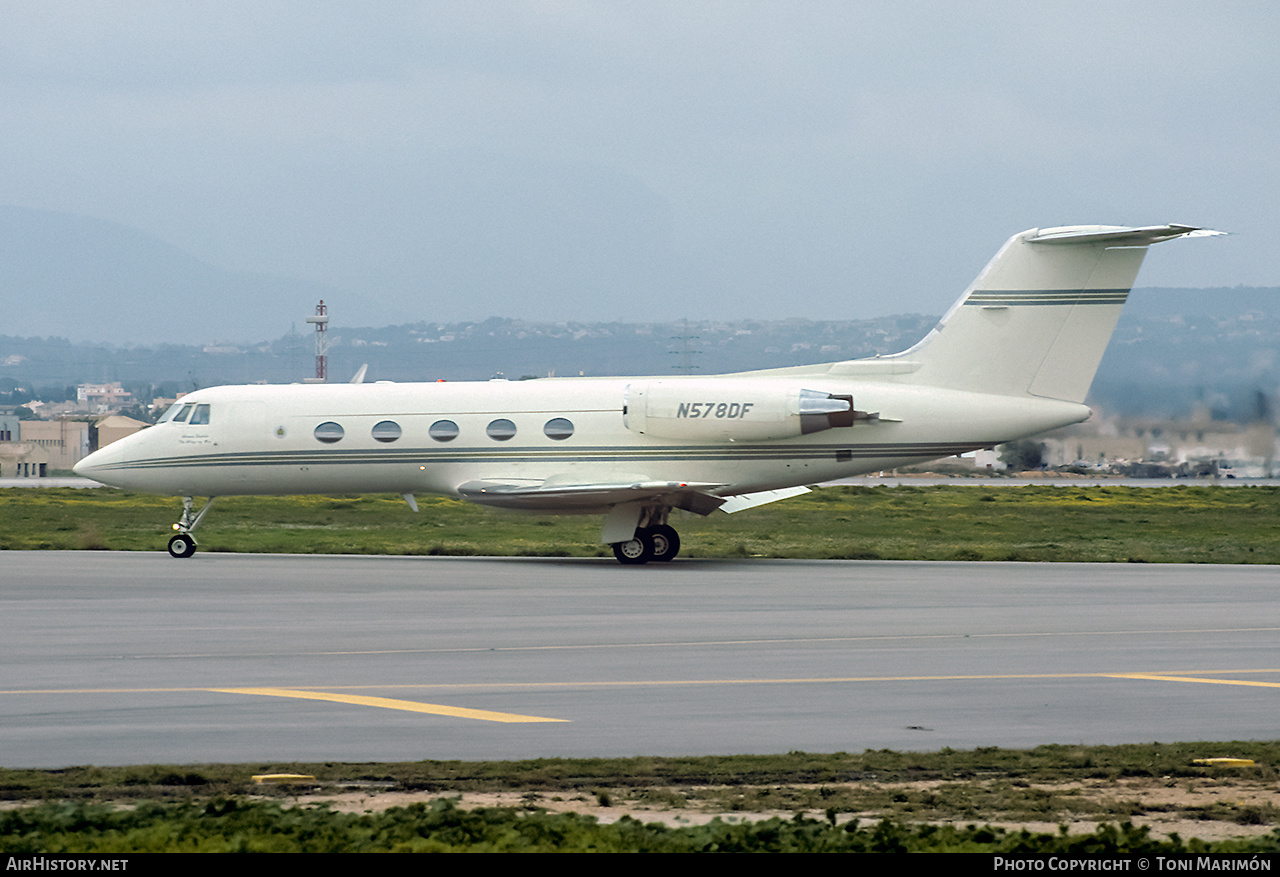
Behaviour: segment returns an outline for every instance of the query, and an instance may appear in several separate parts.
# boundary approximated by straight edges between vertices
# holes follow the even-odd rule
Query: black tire
[[[658,525],[647,530],[654,547],[652,560],[656,562],[668,562],[672,560],[678,555],[680,548],[680,539],[677,532],[671,527],[667,525]]]
[[[637,530],[634,537],[630,540],[612,544],[615,557],[619,562],[625,565],[643,565],[653,558],[654,549],[653,540],[645,530]]]
[[[193,537],[185,533],[179,533],[170,539],[168,545],[168,550],[171,555],[176,558],[186,558],[191,556],[196,552],[197,545]]]

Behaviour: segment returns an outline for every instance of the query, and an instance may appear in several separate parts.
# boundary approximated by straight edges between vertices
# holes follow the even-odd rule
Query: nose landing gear
[[[179,522],[173,525],[173,529],[179,532],[168,541],[168,552],[175,558],[184,558],[192,556],[196,552],[197,544],[191,533],[199,524],[212,506],[215,498],[211,496],[197,514],[195,510],[193,497],[183,496],[183,512]]]

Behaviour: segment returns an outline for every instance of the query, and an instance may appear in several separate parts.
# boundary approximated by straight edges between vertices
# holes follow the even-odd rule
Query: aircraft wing
[[[641,481],[612,483],[567,484],[552,479],[536,483],[521,479],[485,479],[467,482],[457,488],[458,495],[469,501],[488,506],[529,511],[564,513],[580,512],[585,513],[599,512],[618,505],[641,502],[659,502],[665,505],[707,515],[725,503],[724,499],[711,492],[727,485],[715,483]]]
[[[721,506],[720,511],[730,514],[811,492],[809,487],[798,486],[789,488],[774,490],[769,490],[732,496]]]

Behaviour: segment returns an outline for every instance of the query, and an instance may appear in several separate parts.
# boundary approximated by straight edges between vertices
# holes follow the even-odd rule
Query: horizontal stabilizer
[[[1226,234],[1219,231],[1188,226],[1172,224],[1173,225],[1097,230],[1075,227],[1043,229],[1027,240],[1033,243],[1102,243],[1109,247],[1146,246],[1183,236],[1190,237],[1216,236]]]

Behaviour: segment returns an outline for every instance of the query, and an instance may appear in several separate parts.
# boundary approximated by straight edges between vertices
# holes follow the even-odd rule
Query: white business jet
[[[1091,412],[1082,404],[1148,246],[1172,238],[1219,233],[1182,225],[1148,227],[1076,226],[1029,230],[1010,239],[930,334],[906,352],[875,358],[707,377],[574,378],[508,381],[216,387],[193,392],[173,406],[156,425],[95,452],[75,466],[76,473],[117,487],[183,497],[183,512],[168,547],[174,557],[190,557],[197,548],[192,534],[219,495],[399,492],[416,512],[416,492],[442,494],[500,508],[540,513],[604,515],[602,538],[624,565],[673,560],[680,540],[669,519],[673,508],[704,515],[738,511],[806,492],[806,485],[986,448],[1085,420]],[[192,500],[210,497],[198,513]]]

